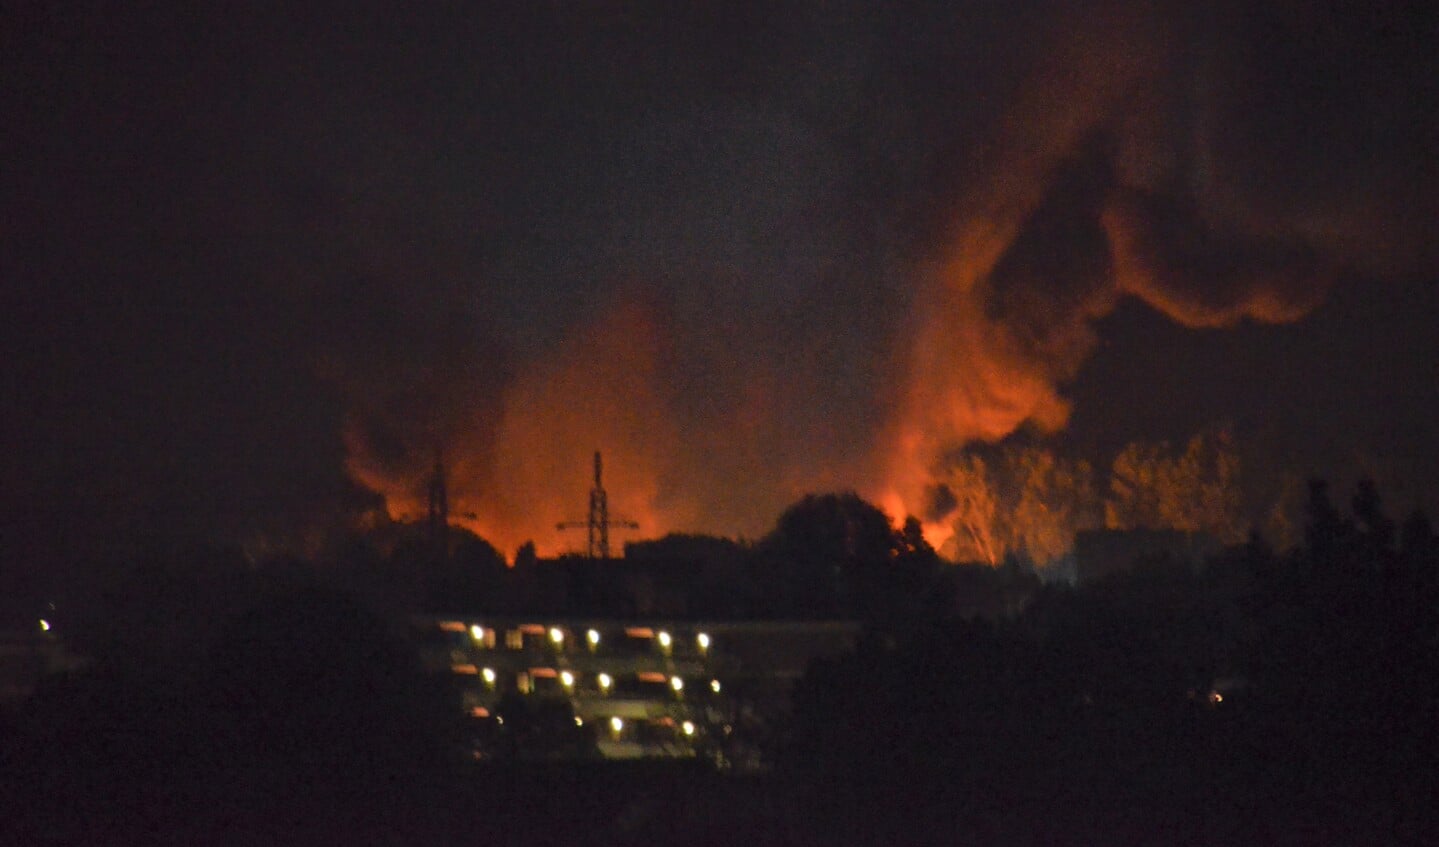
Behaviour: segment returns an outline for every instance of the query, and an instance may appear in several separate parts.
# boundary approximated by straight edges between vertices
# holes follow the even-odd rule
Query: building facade
[[[852,648],[859,635],[859,624],[843,621],[714,621],[551,619],[441,616],[416,619],[417,626],[426,634],[424,656],[430,671],[451,674],[460,684],[463,707],[475,726],[475,756],[482,758],[506,753],[554,758],[590,754],[607,758],[703,757],[723,766],[756,767],[765,735],[785,717],[790,689],[813,658],[836,655]],[[506,713],[524,713],[534,724],[517,741],[516,728],[503,726]]]

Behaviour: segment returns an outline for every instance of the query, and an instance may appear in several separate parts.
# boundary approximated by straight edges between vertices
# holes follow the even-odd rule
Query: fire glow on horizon
[[[944,241],[904,260],[910,307],[878,370],[889,388],[867,442],[853,443],[815,416],[797,433],[795,408],[816,390],[794,391],[789,361],[776,361],[756,338],[685,318],[675,305],[628,293],[571,329],[562,342],[522,363],[501,396],[470,398],[485,413],[450,412],[448,425],[410,438],[410,450],[398,459],[379,455],[361,419],[346,433],[352,478],[383,495],[392,517],[423,514],[429,441],[443,444],[451,474],[450,504],[457,521],[508,552],[530,540],[544,556],[576,547],[554,530],[555,522],[582,517],[591,451],[604,451],[611,513],[638,520],[642,537],[674,531],[753,535],[768,529],[782,504],[810,491],[852,488],[886,510],[894,521],[919,516],[929,543],[941,549],[957,531],[947,512],[934,505],[935,485],[952,483],[945,462],[964,444],[997,442],[1024,426],[1048,434],[1064,428],[1071,412],[1062,388],[1077,375],[1096,343],[1094,323],[1131,296],[1187,327],[1219,329],[1244,321],[1281,323],[1299,320],[1323,300],[1334,271],[1282,227],[1257,225],[1208,156],[1210,126],[1197,116],[1205,102],[1170,102],[1177,61],[1161,52],[1165,28],[1142,12],[1122,11],[1065,27],[1019,87],[1010,107],[984,142],[975,175],[947,206]],[[688,372],[673,363],[698,346],[710,351],[711,371],[735,370],[744,388],[712,408],[678,413]],[[816,349],[802,376],[824,377],[824,349]]]

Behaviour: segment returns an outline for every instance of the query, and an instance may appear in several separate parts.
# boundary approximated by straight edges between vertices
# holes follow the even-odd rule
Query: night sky
[[[385,501],[396,518],[415,514],[436,447],[445,451],[457,511],[508,554],[526,537],[558,550],[554,521],[583,517],[591,451],[604,449],[612,509],[640,520],[644,533],[700,531],[756,537],[803,491],[844,488],[909,509],[947,449],[1016,432],[1102,464],[1129,440],[1184,440],[1207,425],[1232,426],[1257,481],[1280,474],[1378,475],[1395,511],[1439,504],[1439,344],[1434,17],[1427,4],[1363,4],[1323,14],[1304,4],[891,3],[510,3],[176,4],[0,4],[0,275],[3,280],[3,489],[0,580],[24,590],[155,539],[283,537]]]

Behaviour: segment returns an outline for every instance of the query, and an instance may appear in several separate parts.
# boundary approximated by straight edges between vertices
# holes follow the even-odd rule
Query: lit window
[[[513,650],[522,650],[524,646],[524,632],[519,629],[506,630],[505,642],[508,649]]]
[[[490,648],[494,648],[496,641],[496,630],[492,628],[487,628],[478,624],[472,624],[469,629],[473,641],[479,646]]]
[[[474,675],[478,673],[478,670],[474,664],[454,664],[451,671],[457,674]]]

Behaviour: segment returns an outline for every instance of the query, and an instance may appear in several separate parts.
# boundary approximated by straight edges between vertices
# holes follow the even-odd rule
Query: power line
[[[602,484],[602,462],[601,453],[597,450],[594,454],[594,486],[590,492],[588,520],[584,521],[570,521],[557,524],[557,530],[586,528],[588,535],[588,557],[592,559],[610,559],[609,532],[610,527],[632,529],[638,529],[638,523],[632,520],[620,517],[610,517],[608,509],[607,494]]]

